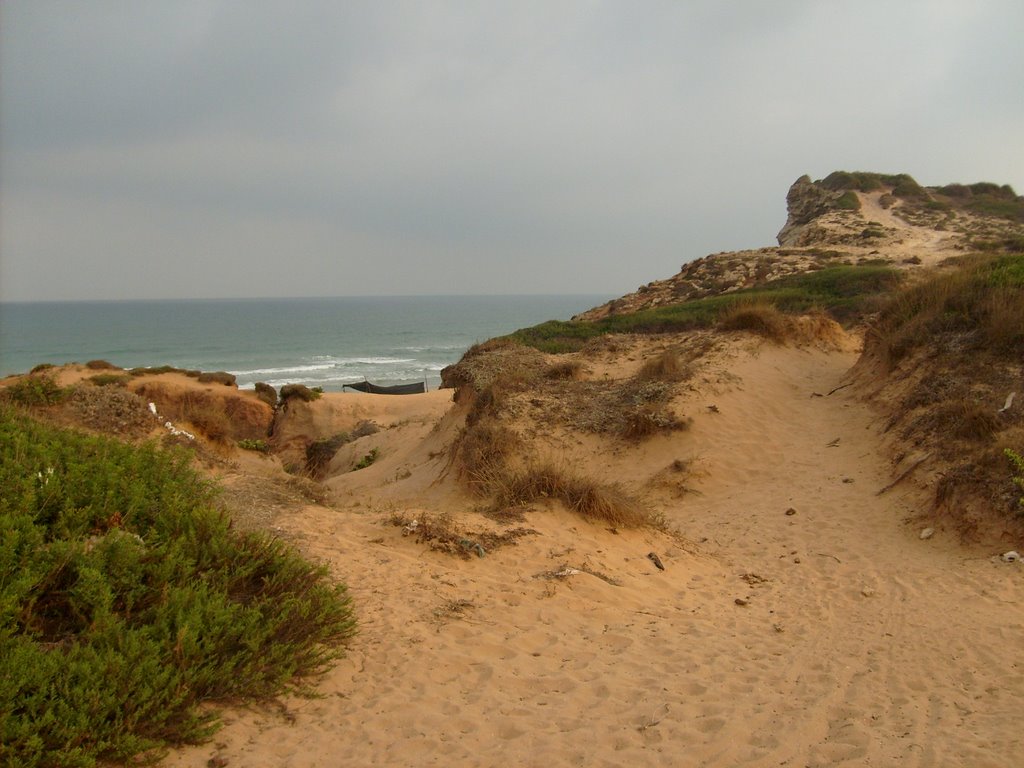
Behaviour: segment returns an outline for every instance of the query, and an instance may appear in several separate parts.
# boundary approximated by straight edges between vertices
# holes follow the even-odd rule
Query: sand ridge
[[[941,529],[928,541],[917,538],[928,503],[910,483],[878,495],[892,478],[877,416],[855,385],[827,394],[848,380],[857,351],[768,346],[748,340],[725,347],[673,404],[694,417],[690,430],[656,438],[637,451],[592,458],[606,474],[628,467],[682,536],[646,531],[612,531],[557,509],[533,509],[524,524],[538,531],[512,545],[466,561],[433,551],[388,523],[389,516],[451,513],[471,522],[479,503],[444,472],[444,447],[458,429],[453,410],[394,431],[395,438],[427,446],[402,452],[383,435],[372,436],[383,455],[380,465],[331,479],[332,506],[305,504],[279,509],[273,524],[350,585],[362,628],[349,653],[317,686],[323,697],[230,711],[212,743],[175,751],[164,765],[201,767],[214,757],[236,766],[435,765],[739,766],[1007,765],[1022,747],[1018,714],[1024,710],[1024,671],[1017,651],[1024,623],[1024,569],[963,546]],[[693,461],[685,494],[660,493],[647,481],[680,455]],[[589,441],[565,447],[566,461],[584,462]],[[646,556],[657,552],[663,572]]]

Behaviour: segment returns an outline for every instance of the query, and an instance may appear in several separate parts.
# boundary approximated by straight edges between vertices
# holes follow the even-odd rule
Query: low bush
[[[374,464],[379,457],[379,449],[373,448],[365,455],[356,464],[353,468],[353,471],[364,469]]]
[[[43,363],[35,366],[30,370],[30,374],[34,375],[35,374],[42,373],[53,369],[56,367],[52,364],[48,363]]]
[[[98,359],[88,361],[85,365],[85,367],[91,370],[121,370],[121,368],[105,360]]]
[[[641,382],[656,380],[661,381],[677,381],[686,378],[690,375],[690,369],[675,350],[667,350],[656,357],[645,362],[634,377]]]
[[[765,302],[756,302],[752,303],[739,303],[735,304],[722,314],[719,321],[719,327],[724,330],[731,331],[747,331],[763,337],[777,343],[785,342],[790,335],[791,321],[774,306]]]
[[[228,386],[236,386],[236,379],[235,375],[222,371],[216,372],[204,372],[199,374],[197,378],[200,383],[216,383]]]
[[[274,387],[268,384],[261,382],[255,382],[255,393],[258,399],[266,403],[272,408],[276,408],[278,403],[278,394]]]
[[[856,193],[851,190],[845,192],[835,201],[834,206],[841,210],[847,210],[856,211],[861,209],[861,205],[860,200]]]
[[[505,475],[497,491],[496,503],[500,506],[522,506],[543,499],[557,500],[569,509],[585,518],[617,527],[640,527],[657,524],[656,520],[640,502],[622,490],[619,486],[600,483],[591,479],[575,475],[552,464],[536,464]]]
[[[305,472],[313,479],[321,479],[324,475],[330,462],[341,447],[351,441],[351,436],[347,433],[340,433],[328,438],[316,440],[307,446],[306,453]]]
[[[122,374],[106,373],[108,374],[100,374],[93,376],[88,379],[91,384],[98,386],[125,386],[131,379],[130,375]]]
[[[0,394],[4,399],[20,405],[32,407],[43,407],[57,404],[65,398],[67,392],[60,387],[52,376],[36,374],[27,376],[2,390]]]
[[[190,468],[187,454],[127,446],[108,438],[91,437],[41,424],[10,408],[0,408],[0,763],[25,767],[90,766],[109,760],[155,759],[165,744],[205,740],[217,727],[215,712],[199,705],[216,700],[274,697],[288,690],[308,690],[309,680],[326,669],[356,630],[346,587],[329,583],[327,569],[309,564],[285,543],[260,534],[236,532],[215,504],[216,491]]]
[[[557,363],[549,367],[544,373],[544,377],[550,380],[577,380],[582,377],[584,369],[583,364],[576,359]]]
[[[138,367],[130,369],[128,373],[133,376],[159,375],[171,373],[175,373],[187,376],[191,378],[197,378],[201,375],[201,371],[184,369],[168,365],[163,365],[154,367]]]
[[[238,441],[238,447],[245,450],[262,453],[269,453],[271,449],[269,444],[265,440],[257,439],[245,439]]]
[[[514,431],[492,419],[486,419],[464,428],[455,444],[456,457],[458,461],[458,468],[473,491],[481,495],[489,494],[500,482],[510,457],[521,445],[521,439]]]
[[[626,415],[623,422],[622,436],[630,440],[639,441],[666,432],[688,429],[692,423],[692,419],[681,419],[669,410],[650,405],[645,405],[637,408]]]
[[[311,402],[320,398],[322,393],[301,384],[288,384],[281,387],[280,392],[280,402],[283,404],[293,398],[299,399],[304,402]]]

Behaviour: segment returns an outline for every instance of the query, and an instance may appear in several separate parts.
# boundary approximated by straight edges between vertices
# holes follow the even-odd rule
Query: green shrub
[[[269,444],[265,440],[257,439],[243,439],[238,442],[238,447],[244,450],[246,450],[263,453],[269,453],[271,449]]]
[[[134,376],[157,375],[175,373],[187,376],[193,378],[199,378],[201,372],[197,370],[188,370],[168,365],[163,365],[154,367],[139,367],[133,368],[128,371],[130,375]]]
[[[861,205],[860,200],[856,193],[851,190],[848,190],[841,195],[835,202],[835,207],[841,210],[861,210]]]
[[[375,448],[368,453],[353,467],[353,471],[363,469],[368,467],[375,463],[379,456],[379,450]]]
[[[98,360],[89,360],[85,365],[86,368],[92,370],[120,370],[120,367],[113,364],[105,360],[96,359]]]
[[[126,374],[119,374],[109,373],[95,375],[89,378],[89,381],[96,386],[125,386],[132,378]]]
[[[52,376],[38,374],[24,377],[2,391],[3,397],[10,401],[24,406],[39,407],[53,405],[62,401],[66,395],[66,391],[60,387]]]
[[[355,633],[351,605],[344,586],[330,584],[326,568],[310,565],[285,543],[261,534],[236,532],[215,504],[216,491],[190,468],[187,453],[167,453],[150,445],[136,449],[111,439],[87,436],[41,424],[10,408],[0,408],[0,764],[25,767],[92,766],[99,761],[157,757],[162,745],[206,739],[218,726],[214,714],[202,702],[275,696],[288,690],[308,690],[308,681],[341,655],[342,644]]]
[[[882,175],[875,173],[835,171],[818,183],[824,188],[836,191],[843,190],[858,190],[864,192],[874,191],[882,187]]]
[[[44,372],[55,368],[54,364],[47,363],[43,363],[35,366],[30,370],[30,374],[35,374]]]

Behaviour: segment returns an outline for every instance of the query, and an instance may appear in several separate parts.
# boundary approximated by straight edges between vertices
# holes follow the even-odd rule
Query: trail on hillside
[[[609,530],[561,512],[533,513],[526,524],[539,530],[512,547],[466,561],[431,553],[384,523],[391,512],[417,513],[414,500],[375,498],[370,491],[341,510],[311,505],[279,516],[277,525],[351,585],[361,619],[361,633],[348,655],[317,688],[323,697],[230,713],[213,743],[172,753],[165,765],[199,767],[215,756],[234,766],[438,765],[653,766],[1005,766],[1020,754],[1024,683],[1020,645],[1024,623],[1024,569],[962,546],[933,521],[903,522],[925,510],[913,488],[903,485],[878,495],[892,480],[875,415],[851,386],[827,395],[846,381],[855,353],[762,347],[736,353],[727,366],[731,376],[695,387],[689,397],[702,410],[691,428],[664,445],[665,457],[686,451],[695,458],[691,493],[666,507],[665,514],[697,548],[652,533]],[[658,571],[645,556],[656,547],[666,568]],[[939,528],[931,539],[917,537],[926,524]],[[435,463],[412,470],[437,473]]]
[[[922,264],[930,266],[938,263],[954,253],[953,241],[949,233],[938,230],[930,226],[915,226],[896,214],[892,207],[886,208],[880,204],[881,193],[857,193],[862,206],[860,212],[866,221],[875,221],[896,232],[896,241],[887,245],[886,252],[891,256],[918,257]]]

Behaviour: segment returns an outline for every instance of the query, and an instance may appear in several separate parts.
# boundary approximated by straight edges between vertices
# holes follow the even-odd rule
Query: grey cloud
[[[927,184],[987,179],[1024,186],[1024,161],[1014,149],[1024,121],[1020,92],[1022,9],[1010,2],[882,4],[763,3],[626,3],[97,2],[6,4],[0,12],[0,296],[4,298],[451,292],[621,292],[676,271],[682,262],[712,251],[769,244],[784,218],[784,191],[799,174],[823,175],[836,168],[908,171]],[[173,264],[204,272],[202,284],[176,278]],[[304,265],[284,278],[274,272],[288,254]],[[158,287],[134,277],[141,272],[161,275]]]

